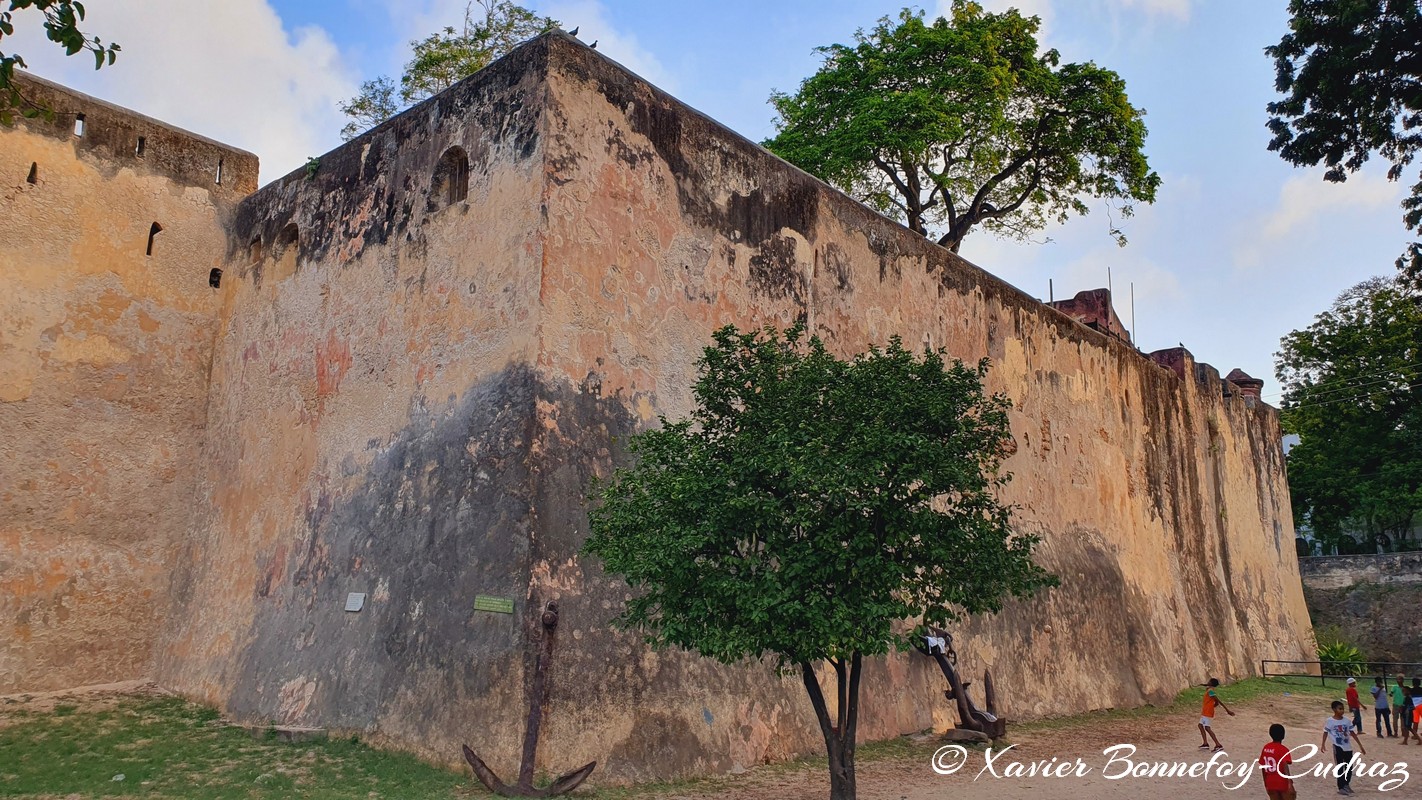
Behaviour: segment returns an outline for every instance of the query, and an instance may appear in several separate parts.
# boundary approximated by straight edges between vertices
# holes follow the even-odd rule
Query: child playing
[[[1391,693],[1393,708],[1393,715],[1397,722],[1403,745],[1407,745],[1412,737],[1412,702],[1405,684],[1404,676],[1397,675],[1395,684],[1392,688]]]
[[[1360,698],[1356,686],[1357,680],[1350,676],[1347,680],[1347,687],[1345,695],[1348,710],[1353,718],[1353,724],[1357,733],[1363,734],[1363,727]]]
[[[1412,708],[1412,714],[1411,727],[1412,737],[1417,740],[1418,745],[1422,745],[1422,735],[1419,735],[1419,727],[1422,727],[1422,679],[1413,678],[1410,693]]]
[[[1385,680],[1381,675],[1375,679],[1375,685],[1370,690],[1375,702],[1375,721],[1376,733],[1379,738],[1384,737],[1384,726],[1386,726],[1386,737],[1395,738],[1396,734],[1393,729],[1389,699]]]
[[[1325,747],[1331,742],[1336,765],[1343,765],[1337,774],[1338,795],[1349,796],[1355,794],[1351,788],[1353,748],[1352,744],[1356,741],[1360,755],[1367,755],[1351,721],[1344,718],[1345,702],[1336,700],[1331,703],[1332,716],[1324,723],[1324,734],[1320,747]]]
[[[1234,712],[1227,707],[1218,697],[1215,690],[1220,684],[1219,680],[1211,677],[1205,685],[1207,690],[1203,698],[1202,713],[1198,726],[1202,736],[1202,749],[1210,749],[1210,743],[1207,737],[1215,742],[1211,752],[1220,752],[1225,750],[1213,730],[1211,724],[1214,717],[1216,706],[1223,708],[1230,716],[1234,716]]]
[[[1296,795],[1290,771],[1291,757],[1288,748],[1282,744],[1286,732],[1283,725],[1276,723],[1270,726],[1269,734],[1272,741],[1264,746],[1258,761],[1264,776],[1264,784],[1269,800],[1295,800]]]

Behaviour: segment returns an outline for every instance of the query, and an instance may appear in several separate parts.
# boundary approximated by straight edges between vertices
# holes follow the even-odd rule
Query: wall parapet
[[[16,123],[34,132],[73,143],[79,152],[91,152],[124,165],[157,173],[184,184],[206,188],[217,194],[240,197],[251,193],[257,189],[259,161],[255,154],[227,145],[76,91],[29,73],[16,72],[14,79],[25,99],[50,110],[51,114],[30,119],[18,118]]]

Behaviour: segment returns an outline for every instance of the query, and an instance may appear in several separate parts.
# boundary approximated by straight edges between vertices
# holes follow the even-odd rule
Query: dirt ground
[[[861,800],[1028,800],[1138,800],[1193,800],[1197,798],[1264,797],[1261,775],[1253,768],[1271,723],[1282,722],[1289,731],[1285,743],[1293,747],[1319,743],[1328,697],[1315,693],[1269,694],[1231,704],[1237,716],[1218,714],[1215,728],[1227,751],[1215,763],[1229,765],[1229,775],[1215,771],[1207,777],[1115,777],[1124,765],[1102,751],[1117,745],[1132,744],[1137,750],[1119,755],[1140,766],[1208,764],[1213,756],[1201,749],[1192,712],[1143,711],[1112,715],[1090,715],[1008,731],[1014,748],[996,754],[989,769],[989,753],[981,748],[962,751],[962,766],[951,774],[935,773],[932,763],[945,744],[933,735],[900,741],[862,759],[857,773]],[[573,795],[594,798],[689,800],[811,800],[828,797],[828,781],[823,762],[762,766],[738,776],[722,776],[666,789],[648,788],[585,790]],[[1400,739],[1376,739],[1370,717],[1366,719],[1364,768],[1388,771],[1356,776],[1352,785],[1359,795],[1376,794],[1385,798],[1422,798],[1422,764],[1422,746],[1402,746]],[[107,711],[133,699],[163,695],[152,686],[118,685],[88,691],[0,698],[0,739],[7,726],[46,712],[58,715]],[[416,797],[412,794],[380,791],[395,774],[417,767],[436,774],[422,797],[479,797],[467,773],[459,777],[410,762],[388,768],[380,780],[354,794],[338,777],[383,754],[363,751],[349,754],[308,789],[322,789],[321,797]],[[1321,764],[1317,755],[1295,766],[1299,798],[1337,796],[1333,776],[1303,773]],[[293,784],[288,791],[255,791],[247,780],[244,798],[316,796]],[[236,745],[229,743],[202,744],[179,760],[204,755],[221,758]],[[260,746],[276,748],[259,759],[265,764],[281,755],[300,755],[291,748],[268,742]],[[8,791],[0,784],[0,795],[66,798],[66,793]],[[107,772],[100,776],[105,790],[67,795],[74,798],[110,794]],[[1042,763],[1071,772],[1063,777],[1041,775]],[[163,761],[151,777],[156,781],[175,767]],[[245,733],[234,740],[241,748],[259,747]],[[958,761],[956,752],[940,756],[940,766]],[[4,747],[0,745],[0,778],[5,772]],[[1037,774],[1013,774],[1039,764]],[[1240,767],[1250,770],[1241,786]],[[62,778],[71,770],[56,767]]]
[[[1097,800],[1155,798],[1162,800],[1266,796],[1257,769],[1237,791],[1230,788],[1241,782],[1237,772],[1228,777],[1105,777],[1123,768],[1102,751],[1116,744],[1134,744],[1138,749],[1129,758],[1135,762],[1209,762],[1210,752],[1199,749],[1198,717],[1187,714],[1146,719],[1074,723],[1057,729],[1028,731],[1011,737],[1017,746],[993,762],[1000,779],[985,771],[986,755],[982,750],[969,751],[965,765],[953,775],[939,775],[929,765],[938,741],[921,743],[922,756],[871,761],[858,768],[859,797],[863,800],[976,800]],[[1275,696],[1233,706],[1236,717],[1219,712],[1215,726],[1229,763],[1253,762],[1268,739],[1269,724],[1280,721],[1289,732],[1284,742],[1291,747],[1320,742],[1327,702],[1310,696]],[[756,770],[695,792],[650,795],[665,798],[735,798],[739,800],[776,800],[827,797],[829,781],[821,768],[788,771]],[[1367,753],[1363,764],[1386,763],[1389,776],[1355,776],[1352,787],[1359,795],[1378,794],[1380,785],[1407,777],[1406,781],[1381,793],[1381,797],[1422,798],[1422,770],[1422,746],[1402,746],[1399,739],[1376,740],[1369,717],[1362,741]],[[1091,771],[1086,775],[1065,777],[1006,777],[1009,761],[1036,762],[1053,760],[1073,763],[1079,758]],[[1338,796],[1333,776],[1312,775],[1295,779],[1299,798]],[[1294,769],[1295,774],[1320,763],[1317,756]]]

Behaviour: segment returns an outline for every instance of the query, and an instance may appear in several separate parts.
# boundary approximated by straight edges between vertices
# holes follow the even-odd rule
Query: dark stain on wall
[[[596,86],[609,103],[625,111],[633,130],[645,138],[673,175],[683,215],[702,227],[732,234],[740,244],[760,245],[788,228],[813,241],[812,224],[818,215],[821,187],[816,180],[794,170],[763,168],[769,153],[745,141],[746,147],[727,146],[723,127],[640,80],[628,80],[620,68],[570,40],[554,39],[554,58],[548,67]],[[608,141],[609,151],[633,169],[650,160],[654,154],[625,141],[619,132],[611,132]],[[756,185],[747,193],[733,193],[724,206],[712,193],[728,175],[757,175]]]
[[[539,408],[545,409],[536,474],[537,521],[530,560],[546,570],[546,579],[560,595],[559,641],[547,715],[552,725],[560,719],[577,731],[580,719],[594,720],[609,709],[633,713],[635,722],[627,738],[605,745],[610,755],[598,771],[610,778],[630,780],[666,779],[731,768],[725,748],[707,748],[705,733],[669,711],[677,708],[700,709],[700,697],[755,696],[763,702],[779,693],[791,713],[804,713],[802,751],[814,745],[815,730],[809,704],[797,682],[781,682],[770,666],[752,663],[728,668],[681,650],[663,651],[648,667],[641,632],[616,629],[609,624],[622,608],[628,589],[625,583],[604,573],[600,560],[579,555],[588,534],[587,493],[595,477],[608,478],[613,467],[628,464],[627,440],[642,425],[630,410],[640,398],[621,395],[601,396],[591,381],[582,386],[544,382],[539,387]],[[554,589],[541,587],[536,576],[532,592],[539,601]],[[547,762],[543,767],[557,772],[576,765]]]
[[[863,238],[878,260],[878,280],[898,278],[905,261],[919,261],[940,283],[940,296],[950,292],[962,295],[977,293],[1036,316],[1042,316],[1042,303],[922,236],[909,234],[904,226],[877,213],[702,114],[691,109],[575,41],[557,33],[546,37],[549,43],[548,70],[587,85],[625,113],[631,128],[646,139],[674,179],[682,212],[689,223],[722,235],[739,244],[761,247],[786,228],[816,244],[815,223],[821,216],[830,216]],[[1110,338],[1068,318],[1051,319],[1064,339],[1102,344]],[[651,154],[626,142],[609,140],[609,149],[632,168],[646,162]],[[717,187],[751,185],[749,192],[734,191],[726,200],[712,194]],[[1130,346],[1116,341],[1124,357],[1142,357]]]
[[[229,710],[240,717],[303,722],[360,729],[381,718],[414,671],[431,670],[446,677],[446,689],[418,699],[435,704],[453,697],[509,691],[492,680],[516,664],[523,647],[522,623],[532,516],[529,460],[535,379],[529,367],[511,366],[473,386],[450,408],[418,409],[411,424],[381,448],[368,468],[348,467],[365,476],[353,490],[324,490],[307,502],[305,528],[291,539],[290,578],[259,582],[253,640],[236,661],[240,678],[231,692]],[[510,598],[515,604],[514,616],[472,610],[476,594]],[[283,718],[306,681],[316,684],[310,700],[294,720]],[[349,592],[366,592],[365,608],[356,614],[342,610]]]
[[[338,251],[350,258],[367,246],[383,245],[402,236],[413,242],[423,219],[431,213],[453,213],[435,193],[435,171],[445,150],[457,145],[466,151],[469,161],[469,191],[473,195],[489,178],[489,164],[499,159],[532,165],[539,148],[548,47],[548,37],[541,37],[521,47],[455,87],[417,105],[258,191],[239,205],[229,236],[229,259],[237,259],[255,236],[269,247],[286,225],[295,222],[300,230],[303,258],[323,259]]]
[[[806,299],[806,276],[802,267],[796,260],[796,241],[791,237],[776,235],[762,245],[758,252],[749,258],[749,284],[751,288],[773,299],[792,299],[797,306],[804,307]]]
[[[817,264],[816,271],[825,273],[833,278],[836,289],[843,294],[848,294],[853,292],[852,269],[852,264],[847,254],[841,246],[834,242],[828,242],[823,249],[816,252]]]

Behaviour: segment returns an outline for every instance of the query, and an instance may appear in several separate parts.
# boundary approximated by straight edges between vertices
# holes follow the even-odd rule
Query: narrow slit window
[[[224,161],[220,157],[217,166],[215,179],[215,183],[221,185],[223,178],[223,171]]]
[[[26,180],[30,184],[37,184],[37,162],[32,162]]]
[[[136,141],[135,152],[135,156],[142,157],[145,155],[146,144],[146,140],[144,136],[138,136]]]
[[[212,288],[220,288],[222,274],[222,270],[219,268],[212,268],[209,275],[209,286]]]
[[[262,245],[260,235],[252,239],[249,245],[249,261],[252,263],[260,262],[262,258]]]
[[[155,238],[163,229],[161,225],[156,221],[151,224],[147,244],[146,255],[153,256]]]
[[[448,204],[452,205],[466,199],[468,192],[468,163],[461,153],[460,157],[452,163],[450,179],[448,185]]]
[[[75,136],[82,137],[85,133],[85,115],[81,113],[75,115],[75,120],[73,132]]]

